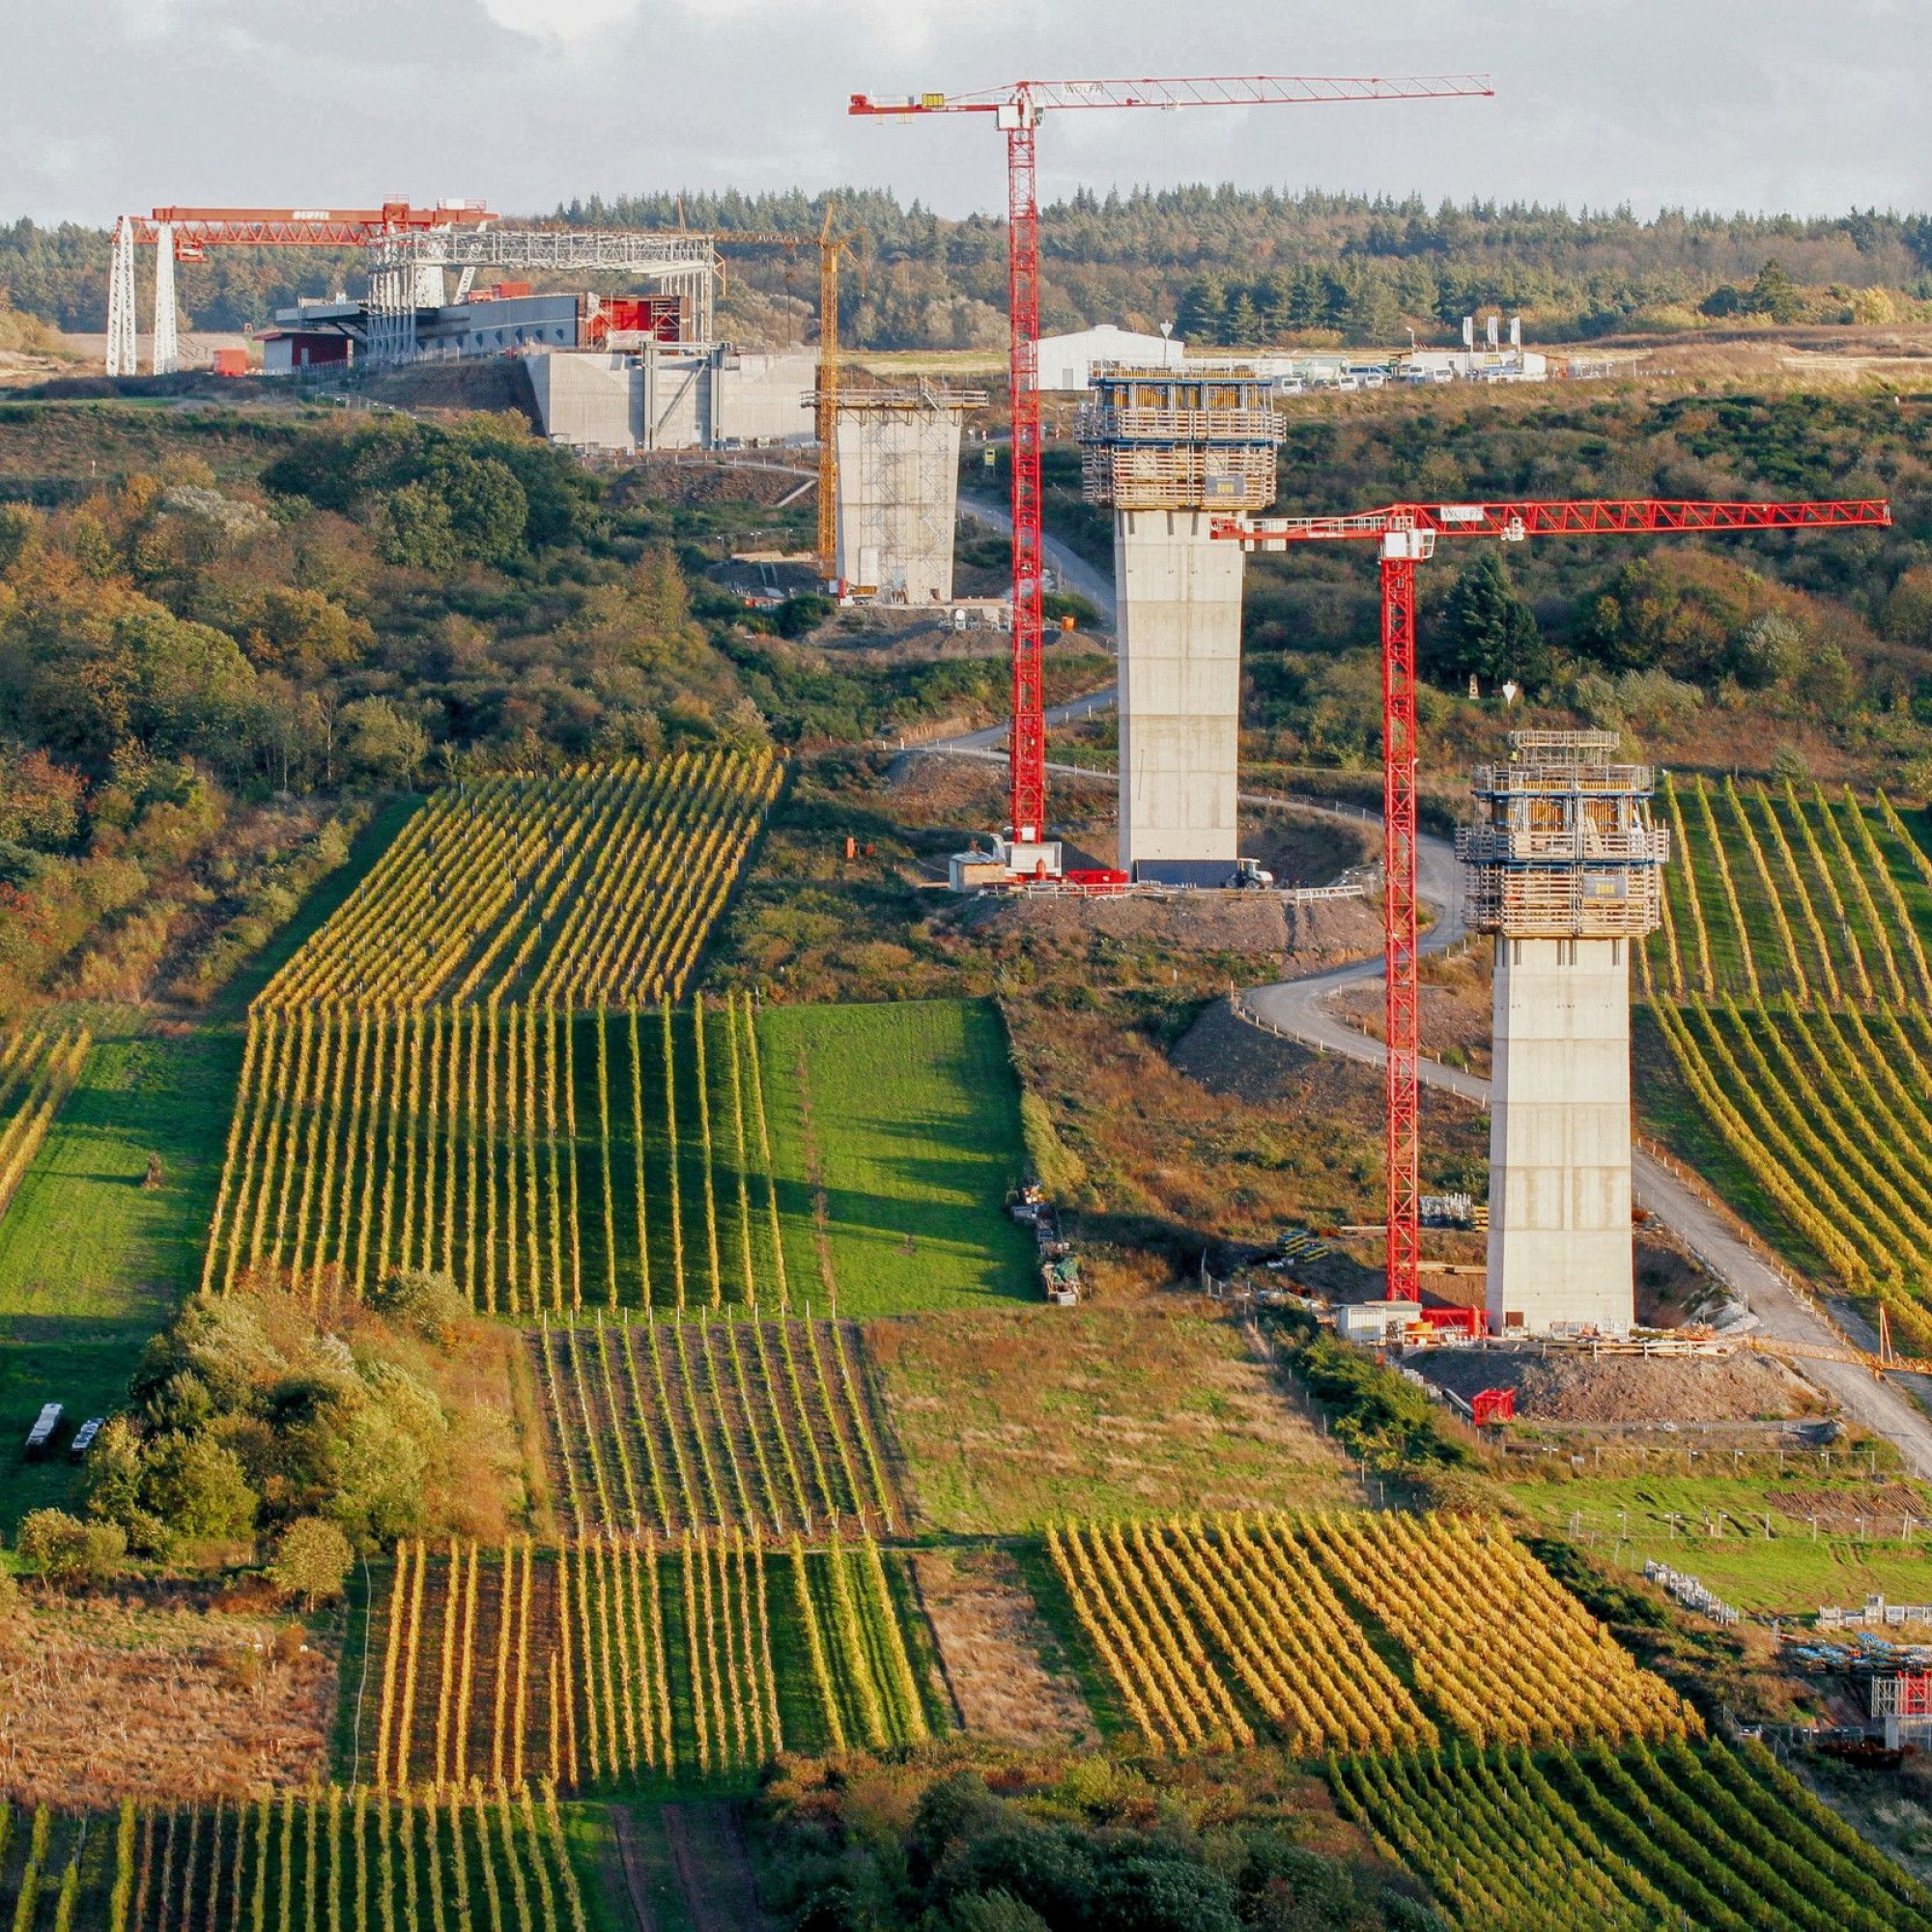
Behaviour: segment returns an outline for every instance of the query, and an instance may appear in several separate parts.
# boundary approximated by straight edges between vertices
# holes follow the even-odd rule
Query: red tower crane
[[[1009,742],[1009,832],[1019,843],[1043,839],[1046,832],[1045,731],[1042,683],[1040,418],[1037,363],[1039,246],[1036,173],[1036,132],[1039,117],[1049,110],[1269,105],[1489,96],[1494,92],[1486,75],[1418,77],[1243,76],[1081,81],[1020,81],[980,92],[890,98],[854,94],[848,107],[852,115],[891,117],[955,113],[991,115],[1007,138],[1009,211],[1009,355],[1011,408],[1012,720]]]
[[[1885,499],[1764,502],[1641,499],[1442,504],[1401,503],[1348,516],[1226,519],[1213,525],[1213,535],[1258,551],[1284,551],[1293,544],[1323,541],[1376,541],[1379,544],[1384,719],[1384,906],[1385,951],[1387,1293],[1390,1299],[1418,1300],[1420,1248],[1416,813],[1417,786],[1414,601],[1415,564],[1431,556],[1438,538],[1487,537],[1512,543],[1535,536],[1593,536],[1883,527],[1892,521]]]

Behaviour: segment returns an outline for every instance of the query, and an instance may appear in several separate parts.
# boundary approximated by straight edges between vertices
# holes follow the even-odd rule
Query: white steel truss
[[[472,279],[477,270],[577,270],[620,272],[648,281],[686,303],[685,340],[698,342],[713,341],[719,258],[711,235],[591,229],[437,229],[384,239],[371,245],[372,291],[377,263],[411,262],[462,271]]]
[[[156,240],[155,298],[152,367],[156,375],[175,373],[180,367],[179,317],[176,298],[174,231],[171,223],[157,225]]]
[[[105,371],[109,377],[136,375],[138,359],[135,277],[135,238],[133,217],[123,215],[116,228],[110,270]]]
[[[404,238],[386,237],[370,245],[366,348],[367,360],[374,366],[394,366],[413,359],[417,349],[416,305],[418,257]]]

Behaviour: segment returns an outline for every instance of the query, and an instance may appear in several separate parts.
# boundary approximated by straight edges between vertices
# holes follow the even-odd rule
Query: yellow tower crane
[[[838,578],[837,530],[837,430],[838,381],[838,305],[841,258],[849,252],[863,262],[864,236],[833,234],[834,209],[829,204],[816,244],[820,257],[819,295],[819,354],[814,403],[814,426],[818,446],[818,504],[817,552],[821,578],[829,583]],[[726,231],[716,235],[720,247],[741,245],[796,249],[813,245],[811,238],[765,232]]]

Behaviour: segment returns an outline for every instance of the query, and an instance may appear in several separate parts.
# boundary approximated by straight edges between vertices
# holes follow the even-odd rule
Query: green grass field
[[[983,1304],[991,1298],[1035,1293],[1033,1238],[1004,1212],[1005,1198],[1024,1170],[1017,1086],[998,1012],[985,1001],[935,1001],[895,1005],[766,1008],[758,1020],[792,1297],[821,1302],[827,1264],[838,1284],[838,1312],[852,1317]]]
[[[1795,1460],[1785,1478],[1760,1470],[1733,1476],[1607,1476],[1513,1485],[1512,1497],[1542,1525],[1636,1572],[1651,1558],[1695,1576],[1719,1596],[1747,1612],[1786,1615],[1809,1614],[1826,1605],[1856,1605],[1875,1592],[1895,1603],[1932,1601],[1932,1491],[1889,1479],[1872,1494],[1872,1486],[1844,1478],[1824,1479]],[[1910,1542],[1905,1537],[1907,1514],[1915,1517]],[[1815,1541],[1808,1518],[1820,1512]],[[1908,1491],[1924,1514],[1912,1511]]]
[[[240,1038],[231,1027],[98,1039],[75,1090],[60,1113],[0,1225],[0,1438],[10,1461],[43,1401],[63,1402],[71,1422],[117,1406],[138,1351],[193,1282],[213,1200],[240,1053]],[[38,1466],[16,1465],[0,1489],[0,1525],[9,1529],[28,1509],[59,1503],[69,1491],[71,1471],[58,1461]],[[150,1190],[142,1185],[151,1153],[162,1161],[162,1185]]]
[[[62,1401],[71,1421],[109,1412],[119,1404],[140,1350],[197,1280],[240,1068],[245,1004],[300,942],[341,900],[419,801],[400,801],[373,814],[342,869],[324,880],[294,918],[202,1014],[185,1021],[122,1004],[77,1009],[97,1039],[75,1089],[58,1114],[0,1224],[0,1466],[12,1465],[0,1492],[0,1530],[9,1531],[25,1511],[65,1501],[72,1474],[63,1460],[30,1467],[18,1462],[16,1446],[44,1400]],[[161,1185],[143,1187],[151,1154],[161,1158]]]

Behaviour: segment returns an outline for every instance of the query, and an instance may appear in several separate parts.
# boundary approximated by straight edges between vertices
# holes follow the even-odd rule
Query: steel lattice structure
[[[390,282],[379,285],[377,254],[390,238],[471,229],[497,220],[480,202],[444,202],[430,210],[396,201],[375,209],[280,209],[176,206],[156,208],[147,216],[123,215],[117,223],[111,260],[105,370],[110,377],[137,374],[134,255],[139,246],[156,248],[156,320],[153,365],[156,374],[172,372],[180,363],[174,283],[175,263],[204,260],[211,246],[371,248],[371,305],[380,314],[398,313],[401,304]],[[413,341],[412,309],[407,339]]]
[[[1044,838],[1047,830],[1041,606],[1041,425],[1037,367],[1039,253],[1036,138],[1038,117],[1051,110],[1277,105],[1488,96],[1494,92],[1486,75],[1440,76],[1237,76],[1074,81],[1024,80],[979,92],[894,97],[851,96],[848,111],[855,116],[891,117],[953,113],[990,113],[1007,138],[1008,181],[1012,550],[1012,719],[1009,742],[1010,833],[1022,843]]]
[[[1215,523],[1212,535],[1260,551],[1284,551],[1301,542],[1374,541],[1379,544],[1384,734],[1384,881],[1388,1297],[1419,1299],[1419,989],[1417,973],[1415,565],[1433,554],[1437,539],[1477,537],[1518,542],[1533,536],[1595,536],[1885,527],[1892,519],[1885,498],[1768,502],[1636,498],[1441,504],[1398,503],[1350,516],[1226,519]]]
[[[421,209],[400,201],[373,209],[262,209],[170,206],[155,209],[149,216],[123,216],[117,225],[111,267],[106,373],[135,374],[134,250],[147,245],[156,249],[156,372],[164,373],[178,364],[173,288],[175,262],[203,260],[209,247],[366,247],[370,287],[369,354],[375,363],[407,360],[414,354],[420,270],[452,269],[473,274],[478,268],[623,272],[646,279],[689,301],[693,340],[712,340],[718,258],[711,235],[544,227],[506,227],[479,202],[458,201]]]

